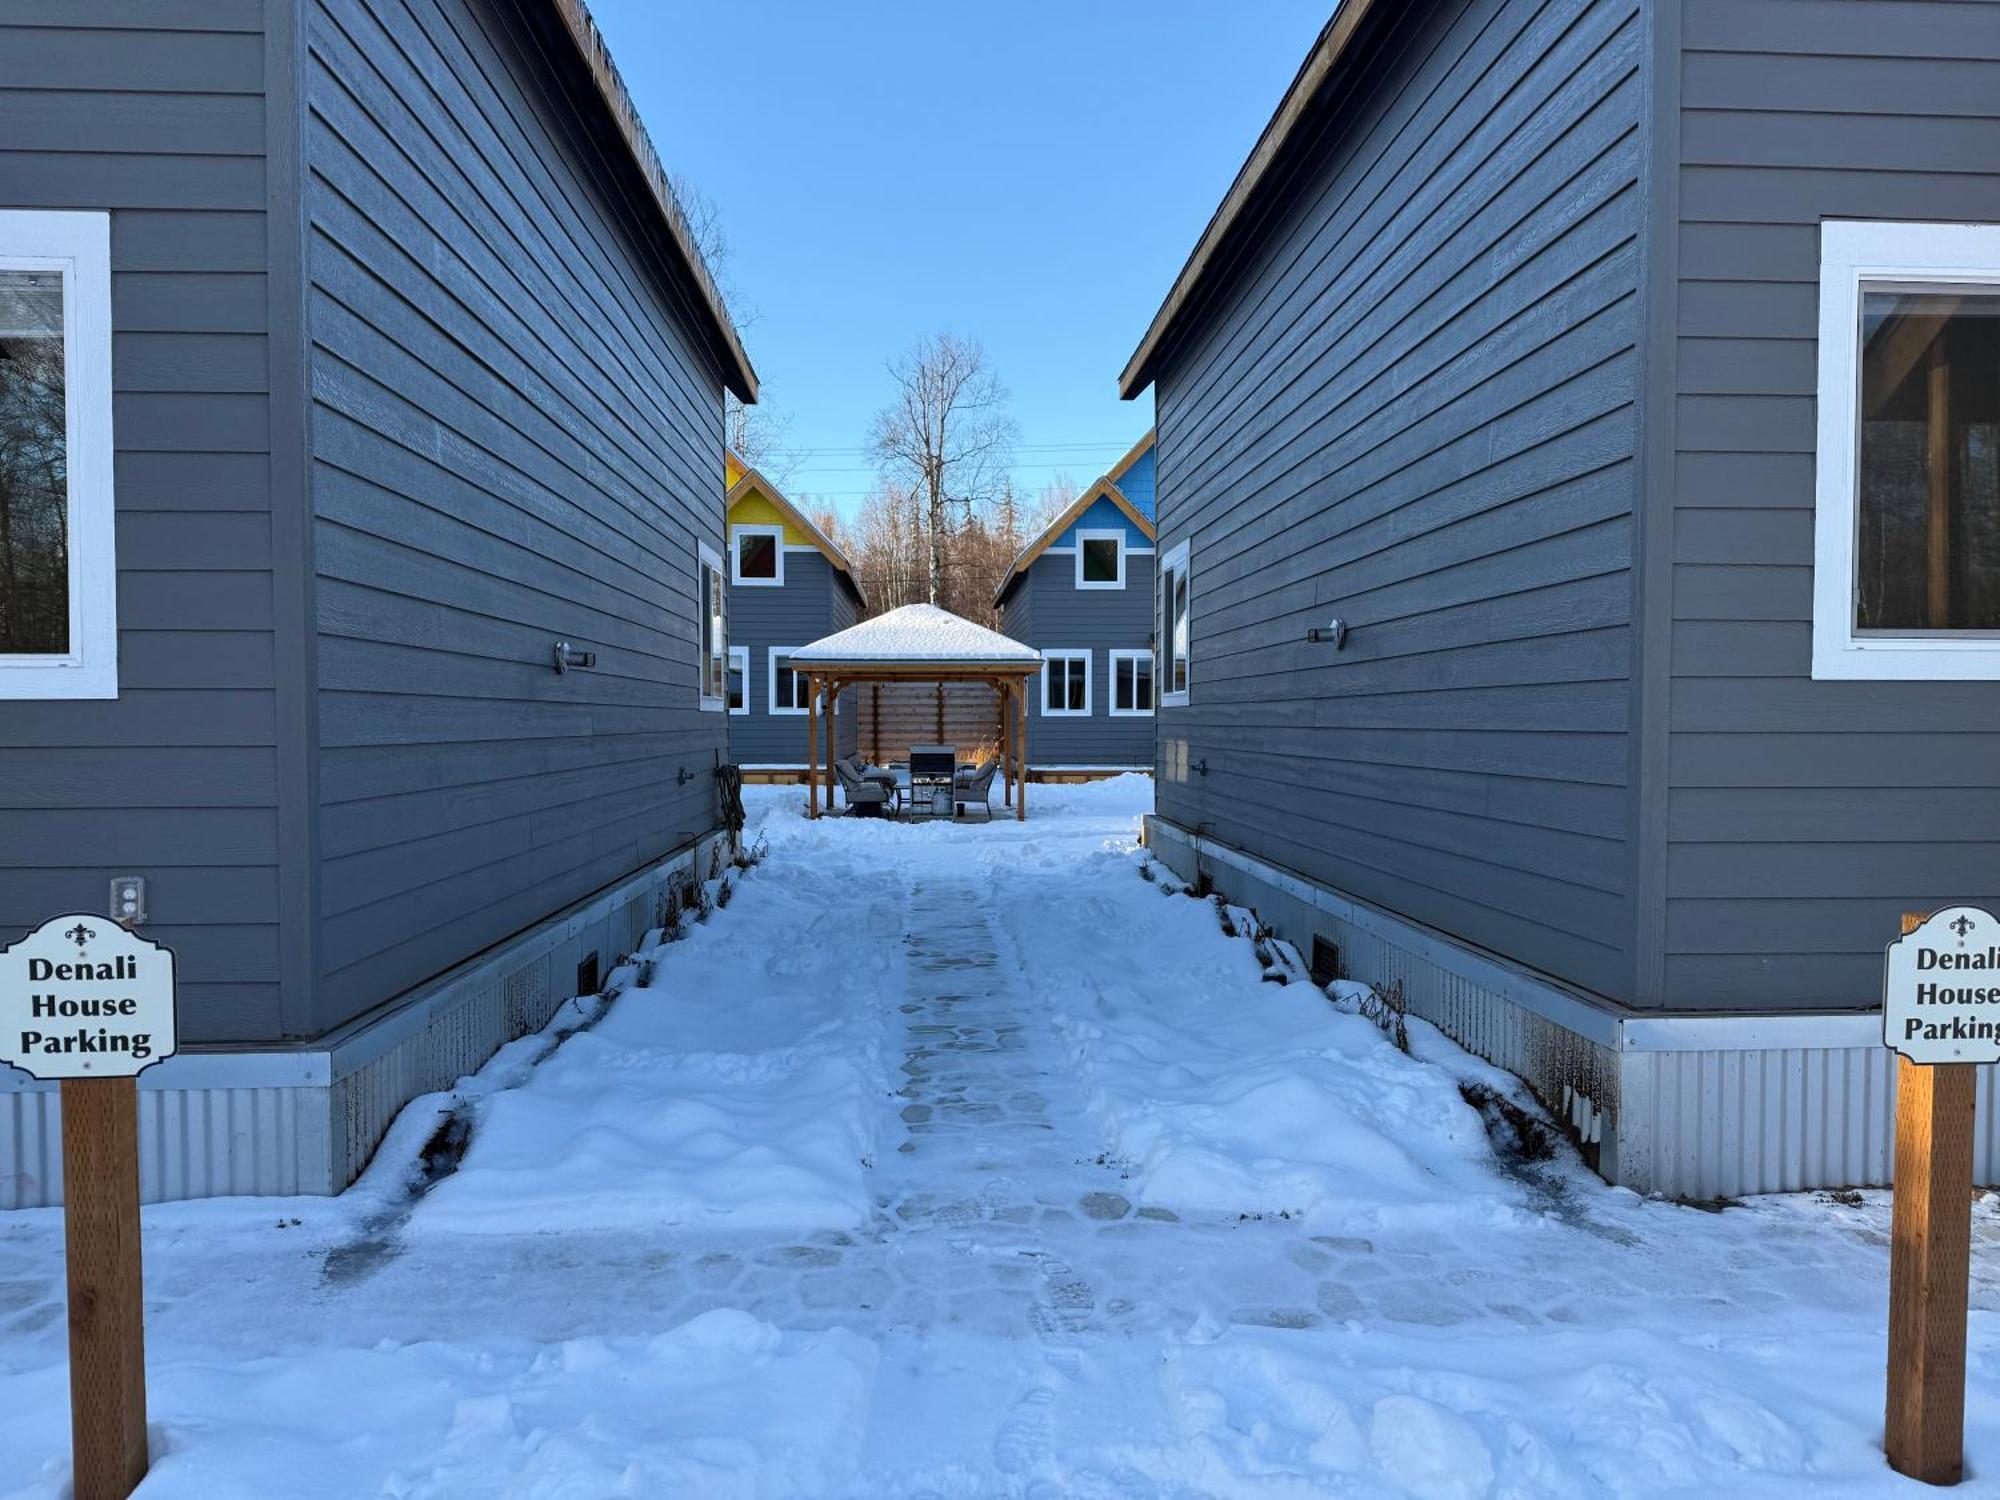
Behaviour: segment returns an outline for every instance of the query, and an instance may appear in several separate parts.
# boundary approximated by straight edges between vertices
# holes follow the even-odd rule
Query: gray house
[[[1001,632],[1043,652],[1044,668],[1030,688],[1036,723],[1030,737],[1030,773],[1041,778],[1082,779],[1148,768],[1152,762],[1154,693],[1151,635],[1155,578],[1155,435],[1149,432],[1020,552],[1004,574],[994,596]]]
[[[1903,911],[2000,900],[2000,140],[2000,6],[1925,0],[1346,0],[1327,26],[1122,375],[1126,397],[1153,388],[1161,449],[1157,851],[1257,905],[1331,968],[1405,987],[1411,1008],[1531,1082],[1618,1182],[1694,1196],[1887,1180],[1894,1068],[1878,1040],[1882,953]],[[1995,1179],[1996,1111],[1981,1108],[1980,1180]]]
[[[758,780],[805,779],[809,707],[804,681],[790,669],[790,651],[853,625],[866,611],[865,596],[840,548],[756,469],[747,467],[732,451],[725,460],[727,541],[731,584],[729,707],[732,757]],[[858,714],[851,702],[836,711],[834,753],[844,755],[856,749]]]
[[[755,380],[602,43],[577,0],[26,0],[0,11],[0,926],[8,938],[54,911],[104,909],[113,876],[145,879],[146,933],[179,950],[183,1055],[142,1075],[143,1189],[150,1198],[338,1189],[359,1171],[402,1103],[467,1071],[607,970],[651,920],[663,882],[720,838],[715,766],[727,755],[724,535],[715,483],[724,387],[754,399]],[[12,1073],[0,1081],[0,1205],[47,1203],[60,1194],[54,1094]]]

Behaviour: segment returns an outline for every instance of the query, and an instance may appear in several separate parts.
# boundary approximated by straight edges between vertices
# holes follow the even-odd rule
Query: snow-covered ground
[[[1565,1156],[1539,1162],[1496,1151],[1460,1085],[1515,1086],[1416,1023],[1413,1058],[1308,986],[1263,984],[1248,941],[1223,934],[1214,909],[1142,878],[1135,836],[1145,781],[1033,790],[1028,823],[911,827],[799,816],[796,792],[753,790],[753,829],[771,853],[707,922],[652,952],[651,983],[558,1019],[568,1039],[524,1038],[454,1093],[407,1110],[363,1183],[339,1200],[221,1200],[146,1211],[148,1331],[156,1463],[145,1497],[830,1496],[850,1497],[1836,1495],[1915,1493],[1878,1455],[1886,1286],[1885,1197],[1769,1199],[1710,1213],[1607,1189]],[[0,1213],[0,1495],[61,1496],[68,1472],[59,1213]],[[1967,1453],[1976,1489],[2000,1469],[2000,1214],[1978,1209]],[[462,1165],[412,1201],[418,1149],[454,1108],[473,1127]]]

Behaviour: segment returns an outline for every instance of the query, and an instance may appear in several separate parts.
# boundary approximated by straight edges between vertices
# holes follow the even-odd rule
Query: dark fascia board
[[[1389,8],[1394,0],[1343,0],[1323,28],[1285,95],[1217,208],[1119,378],[1120,398],[1131,400],[1151,384],[1159,354],[1217,264],[1222,247],[1257,197],[1301,124],[1310,117],[1315,100],[1333,74],[1372,11]]]
[[[600,111],[615,136],[625,161],[642,186],[643,201],[635,205],[661,232],[686,282],[702,332],[721,370],[723,385],[745,403],[756,402],[759,381],[659,158],[604,41],[583,0],[513,0],[522,15],[563,40],[589,84],[593,101],[577,100],[579,108]]]

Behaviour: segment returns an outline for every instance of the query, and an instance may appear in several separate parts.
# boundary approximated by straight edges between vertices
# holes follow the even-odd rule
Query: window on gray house
[[[1854,620],[1858,632],[1992,633],[2000,630],[2000,294],[1981,288],[1947,291],[1866,289],[1862,301],[1861,417]]]
[[[737,549],[737,578],[756,582],[774,580],[778,577],[779,537],[769,532],[739,531],[735,538]]]
[[[1153,685],[1153,663],[1150,651],[1118,651],[1111,654],[1113,678],[1112,709],[1117,714],[1148,714],[1154,710]]]
[[[0,269],[0,654],[61,655],[70,652],[70,542],[63,287],[61,272]]]
[[[1090,537],[1081,541],[1081,564],[1083,582],[1091,584],[1115,584],[1121,581],[1121,545],[1117,537]]]
[[[1089,655],[1081,652],[1044,652],[1044,697],[1043,710],[1045,715],[1089,714],[1090,708]]]

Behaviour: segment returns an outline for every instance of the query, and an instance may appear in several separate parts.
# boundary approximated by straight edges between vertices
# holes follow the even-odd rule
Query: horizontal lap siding
[[[1031,565],[1018,593],[1032,596],[1029,612],[1035,634],[1025,642],[1039,649],[1082,649],[1091,654],[1091,715],[1085,719],[1042,715],[1043,684],[1039,675],[1029,684],[1033,718],[1029,747],[1032,766],[1151,766],[1153,762],[1153,720],[1149,717],[1111,717],[1112,677],[1109,650],[1146,648],[1149,642],[1154,594],[1155,557],[1151,554],[1127,555],[1127,586],[1121,590],[1084,590],[1076,588],[1074,554],[1045,555]]]
[[[721,549],[720,380],[663,294],[651,258],[541,70],[525,63],[517,17],[498,0],[326,0],[308,10],[308,259],[318,583],[321,890],[320,1024],[338,1024],[683,844],[715,823],[712,765],[727,748],[726,715],[697,711],[695,541]],[[559,637],[598,654],[596,670],[556,674],[550,653]]]
[[[808,717],[770,713],[769,649],[774,646],[797,650],[853,623],[853,604],[826,559],[816,552],[788,552],[785,557],[785,585],[780,588],[737,585],[731,590],[731,644],[748,647],[748,714],[730,716],[731,758],[740,764],[802,766],[807,762]],[[838,720],[840,754],[853,749],[855,742],[855,706],[851,698],[845,702]],[[827,753],[822,738],[820,756]]]
[[[2000,901],[1991,843],[2000,803],[2000,695],[1991,683],[1814,682],[1810,678],[1819,227],[1822,217],[2000,220],[2000,4],[1886,0],[1687,0],[1682,15],[1675,466],[1665,982],[1668,1003],[1682,1008],[1867,1007],[1879,1002],[1881,952],[1903,911],[1959,900]]]
[[[237,0],[198,5],[39,1],[0,7],[0,207],[110,212],[121,697],[106,701],[0,703],[0,935],[10,935],[60,909],[104,910],[111,875],[137,872],[149,879],[150,935],[178,950],[183,1041],[257,1041],[279,1036],[278,798],[266,273],[265,42],[261,6]]]
[[[1160,808],[1169,819],[1567,979],[1617,995],[1630,989],[1629,757],[1642,30],[1636,4],[1559,0],[1450,0],[1393,22],[1341,93],[1337,138],[1292,173],[1254,251],[1168,359],[1157,384],[1162,551],[1192,539],[1192,700],[1159,718]],[[1353,630],[1342,652],[1303,637],[1335,615]]]

